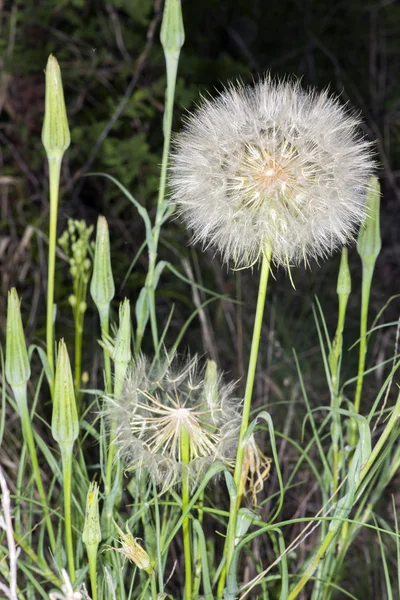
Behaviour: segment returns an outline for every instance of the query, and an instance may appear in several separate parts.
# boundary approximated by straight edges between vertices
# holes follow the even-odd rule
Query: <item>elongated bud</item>
[[[73,445],[79,434],[79,421],[77,412],[73,380],[68,352],[63,339],[59,343],[55,380],[54,397],[52,420],[52,435],[59,445]]]
[[[22,321],[20,311],[20,303],[15,287],[8,292],[8,304],[6,334],[6,351],[5,370],[6,378],[10,386],[14,387],[26,385],[30,377],[31,372],[24,334]]]
[[[60,69],[57,61],[55,57],[50,55],[47,62],[46,71],[45,113],[42,134],[42,141],[49,159],[54,158],[62,159],[63,154],[70,144],[70,135],[65,105],[62,81]]]
[[[99,490],[97,482],[92,482],[89,487],[86,506],[86,513],[83,532],[82,539],[86,546],[98,546],[102,539],[101,534],[98,498]]]
[[[214,415],[215,411],[218,407],[218,388],[219,380],[216,362],[212,360],[208,360],[207,362],[204,379],[204,388],[205,398],[208,406],[209,406],[212,418],[219,415]]]
[[[367,263],[374,264],[380,252],[381,248],[380,219],[380,187],[379,180],[375,177],[371,177],[370,184],[368,189],[367,204],[367,216],[363,225],[360,229],[357,245],[357,250],[363,262]]]
[[[184,43],[185,38],[181,6],[181,0],[166,0],[163,16],[160,37],[161,43],[165,52],[176,52],[179,54],[180,50]]]
[[[114,392],[116,396],[119,396],[122,384],[128,365],[131,360],[131,321],[130,304],[129,300],[125,298],[119,309],[119,325],[113,353],[113,358],[115,366],[115,385]]]
[[[113,298],[115,293],[115,289],[111,264],[109,232],[107,222],[104,216],[99,216],[97,224],[96,240],[93,271],[90,288],[90,292],[93,300],[97,307],[100,315],[105,308],[108,312],[109,305]]]
[[[343,248],[342,253],[339,271],[337,285],[337,292],[338,296],[349,296],[351,292],[351,276],[348,264],[348,252],[346,248]]]
[[[151,560],[145,549],[137,542],[137,538],[134,538],[127,525],[125,534],[114,521],[114,523],[119,535],[122,548],[117,550],[132,562],[140,569],[146,571],[150,576],[152,573]]]

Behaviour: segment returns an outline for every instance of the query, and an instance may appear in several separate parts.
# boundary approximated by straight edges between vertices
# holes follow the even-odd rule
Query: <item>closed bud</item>
[[[109,234],[108,225],[105,217],[99,216],[97,224],[96,240],[94,258],[93,273],[90,288],[91,295],[100,313],[106,308],[107,312],[110,303],[114,296],[115,290],[111,264]]]
[[[130,303],[126,297],[120,305],[119,310],[119,328],[117,334],[114,350],[113,357],[115,363],[129,364],[131,357],[131,326]]]
[[[181,4],[181,0],[166,0],[164,10],[160,36],[161,43],[165,52],[179,52],[184,43],[185,37],[182,15]]]
[[[69,357],[64,340],[59,342],[55,381],[53,410],[51,427],[53,438],[61,445],[73,445],[79,434],[79,421],[77,412],[73,381]]]
[[[8,295],[7,325],[6,326],[6,349],[5,372],[7,381],[11,387],[22,386],[26,385],[30,377],[31,372],[24,334],[20,310],[20,302],[15,288],[12,288]]]
[[[346,248],[343,248],[342,253],[337,284],[337,292],[338,296],[349,296],[351,292],[351,276],[348,263],[348,252]]]
[[[380,186],[379,181],[376,177],[372,177],[369,185],[367,201],[367,216],[363,224],[360,229],[357,245],[357,250],[363,262],[367,263],[374,264],[380,252],[381,248],[380,221]]]
[[[131,360],[131,321],[130,304],[129,300],[125,298],[124,302],[120,304],[119,313],[119,328],[117,334],[113,351],[113,357],[115,368],[115,382],[114,393],[118,398],[128,365]]]
[[[208,360],[206,367],[204,381],[204,390],[206,402],[210,409],[211,416],[214,420],[215,412],[218,408],[219,396],[219,377],[216,363],[212,360]]]
[[[47,63],[46,70],[45,112],[42,133],[42,141],[49,159],[54,158],[62,159],[63,154],[70,144],[70,135],[65,105],[62,81],[60,69],[57,61],[55,57],[50,55]]]
[[[97,482],[92,482],[89,487],[86,506],[86,513],[82,538],[83,541],[86,546],[98,546],[101,540],[101,534],[98,498],[99,490]]]

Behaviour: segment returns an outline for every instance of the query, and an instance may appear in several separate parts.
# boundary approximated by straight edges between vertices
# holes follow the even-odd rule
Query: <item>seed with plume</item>
[[[180,366],[177,359],[160,361],[153,365],[141,355],[128,370],[124,381],[122,394],[118,397],[106,399],[106,415],[110,423],[116,423],[116,440],[121,457],[125,459],[128,469],[144,468],[164,490],[182,481],[182,476],[187,474],[193,485],[213,461],[219,460],[226,464],[231,463],[235,456],[240,425],[240,402],[233,397],[234,384],[223,384],[221,376],[215,368],[200,368],[198,357],[187,359]],[[189,439],[189,462],[183,462],[181,454],[181,438],[183,430]]]
[[[362,139],[358,128],[360,120],[325,91],[303,90],[298,83],[289,81],[275,82],[268,76],[251,87],[231,86],[214,100],[204,100],[199,108],[187,118],[183,131],[176,137],[170,172],[171,202],[176,204],[179,212],[194,234],[193,239],[220,251],[224,260],[232,260],[237,267],[249,266],[271,249],[275,264],[288,265],[323,256],[352,239],[355,229],[365,218],[365,192],[374,167],[370,143]]]

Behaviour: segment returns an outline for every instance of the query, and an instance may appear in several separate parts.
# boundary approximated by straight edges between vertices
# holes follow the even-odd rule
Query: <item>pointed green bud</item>
[[[49,159],[54,158],[62,159],[63,154],[70,144],[70,135],[65,105],[62,81],[60,69],[56,58],[50,55],[47,62],[46,71],[45,112],[42,133],[42,141]]]
[[[348,252],[346,248],[343,248],[342,253],[339,272],[338,276],[337,287],[337,292],[338,296],[349,296],[351,292],[351,276],[348,263]]]
[[[86,513],[82,538],[83,541],[86,546],[98,546],[102,538],[101,534],[98,499],[99,491],[98,485],[96,482],[92,482],[89,487],[86,506]]]
[[[79,434],[79,421],[77,412],[73,381],[70,362],[67,349],[64,340],[60,340],[58,348],[58,353],[55,380],[53,411],[51,425],[53,438],[57,441],[59,445],[73,445]]]
[[[204,388],[205,398],[208,406],[211,413],[212,419],[214,416],[214,412],[218,405],[219,380],[217,366],[214,360],[208,360],[207,362],[204,379]]]
[[[374,264],[380,252],[381,248],[380,221],[380,185],[377,177],[372,177],[369,185],[367,199],[367,216],[363,225],[360,229],[357,245],[357,250],[363,262]]]
[[[131,321],[130,304],[129,300],[125,298],[124,302],[120,304],[119,313],[119,328],[118,330],[113,353],[113,358],[115,366],[115,382],[114,393],[117,398],[120,395],[123,381],[128,365],[131,360]]]
[[[24,334],[22,321],[20,311],[20,303],[15,287],[8,292],[8,303],[6,333],[6,349],[5,372],[7,381],[11,387],[22,386],[26,385],[30,377],[31,372]]]
[[[93,271],[90,289],[92,298],[97,307],[100,314],[105,310],[108,312],[109,305],[113,298],[115,293],[115,289],[111,264],[110,245],[108,225],[105,217],[99,216],[97,224],[96,240]]]
[[[161,43],[165,52],[174,52],[179,54],[180,50],[184,43],[185,37],[182,14],[181,4],[181,0],[166,0],[163,16],[160,37]]]

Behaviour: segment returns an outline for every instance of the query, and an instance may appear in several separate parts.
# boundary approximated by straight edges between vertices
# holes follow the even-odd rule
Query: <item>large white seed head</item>
[[[212,387],[205,369],[200,367],[198,357],[190,358],[180,365],[176,361],[165,360],[153,365],[141,355],[128,370],[120,397],[106,399],[105,410],[109,423],[116,423],[116,443],[128,469],[145,469],[164,490],[173,485],[181,482],[183,474],[187,474],[194,485],[213,461],[220,461],[226,464],[233,462],[236,453],[240,426],[240,403],[233,395],[234,384],[224,384],[218,371]],[[184,436],[188,442],[189,458],[183,461],[181,443]]]
[[[374,168],[370,143],[362,139],[359,130],[360,120],[326,92],[303,90],[296,81],[275,82],[269,76],[252,87],[231,86],[214,100],[204,100],[200,107],[188,117],[182,131],[176,136],[169,177],[171,199],[186,223],[194,232],[193,239],[220,251],[225,261],[232,260],[237,268],[251,265],[264,253],[271,250],[274,263],[288,265],[327,255],[353,238],[356,227],[365,219],[365,197],[367,185]]]

